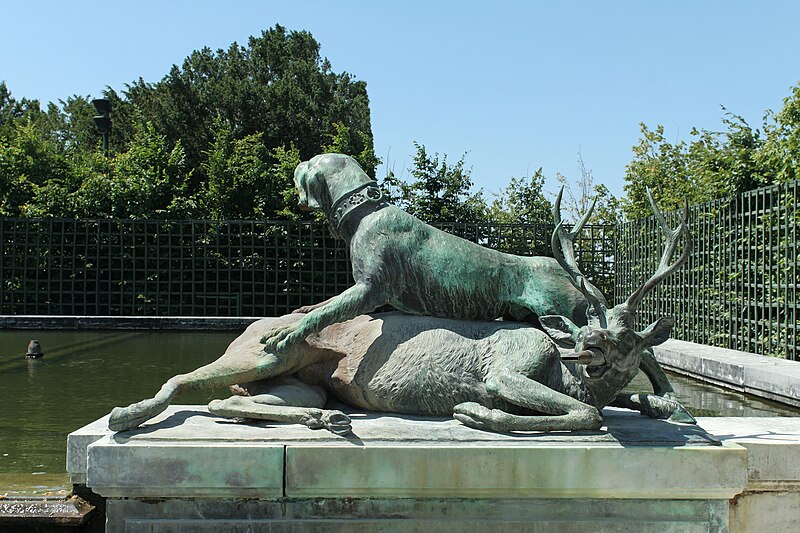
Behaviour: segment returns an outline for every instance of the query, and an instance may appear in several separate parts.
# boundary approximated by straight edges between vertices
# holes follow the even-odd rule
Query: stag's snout
[[[607,333],[603,331],[594,330],[585,334],[579,342],[575,352],[568,354],[561,354],[562,361],[585,365],[584,372],[587,377],[594,379],[600,378],[607,371],[610,366],[607,356],[611,348],[611,344]]]
[[[607,356],[612,348],[608,333],[602,330],[593,330],[586,333],[582,339],[580,352],[592,356],[587,362],[584,370],[588,378],[597,379],[603,376],[610,366]]]

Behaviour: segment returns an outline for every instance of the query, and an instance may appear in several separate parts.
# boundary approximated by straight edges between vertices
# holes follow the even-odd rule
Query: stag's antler
[[[666,238],[666,245],[656,272],[626,300],[626,305],[631,313],[635,312],[646,293],[650,291],[669,275],[680,267],[688,258],[693,248],[693,244],[688,229],[688,219],[689,215],[688,200],[684,201],[684,217],[676,229],[670,230],[663,215],[656,204],[648,187],[646,192],[653,211],[661,229]],[[674,252],[681,234],[686,235],[686,241],[684,249],[680,257],[670,266],[669,261]]]
[[[594,199],[590,207],[575,225],[572,232],[568,232],[564,229],[560,211],[561,200],[564,190],[563,185],[558,194],[553,207],[554,222],[556,226],[551,237],[551,245],[554,256],[558,263],[568,274],[573,285],[580,290],[591,306],[587,309],[587,316],[591,324],[592,318],[600,321],[600,327],[607,327],[606,321],[607,301],[603,295],[581,272],[577,264],[574,249],[574,240],[589,219],[595,206],[597,198]]]

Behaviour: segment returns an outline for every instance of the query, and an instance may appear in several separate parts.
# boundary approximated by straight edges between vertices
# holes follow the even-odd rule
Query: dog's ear
[[[299,197],[298,206],[303,210],[318,209],[323,209],[322,200],[325,191],[321,169],[311,161],[299,163],[295,171],[294,178]]]

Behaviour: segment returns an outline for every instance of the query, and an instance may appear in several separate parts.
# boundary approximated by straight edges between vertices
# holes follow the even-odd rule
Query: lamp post
[[[92,118],[98,131],[101,133],[103,141],[103,150],[106,157],[108,156],[108,140],[111,129],[111,120],[110,118],[111,104],[110,100],[102,98],[91,100],[96,112],[100,114]]]

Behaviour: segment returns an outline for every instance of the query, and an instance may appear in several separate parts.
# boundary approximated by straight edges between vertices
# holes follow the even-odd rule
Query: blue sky
[[[721,129],[722,105],[758,126],[765,109],[780,109],[782,100],[800,79],[800,2],[682,1],[673,2],[635,1],[598,2],[448,1],[228,1],[47,2],[30,0],[2,4],[0,75],[15,96],[55,101],[73,94],[98,96],[106,85],[118,90],[139,77],[156,82],[193,50],[204,47],[225,48],[278,23],[290,29],[311,31],[336,72],[347,71],[368,84],[377,153],[400,174],[410,165],[414,140],[454,162],[465,152],[476,186],[492,193],[505,185],[510,177],[527,175],[541,166],[549,179],[548,190],[555,190],[556,171],[574,180],[578,177],[578,151],[596,179],[620,196],[631,147],[639,137],[639,123],[664,124],[669,140],[688,140],[691,127]]]

